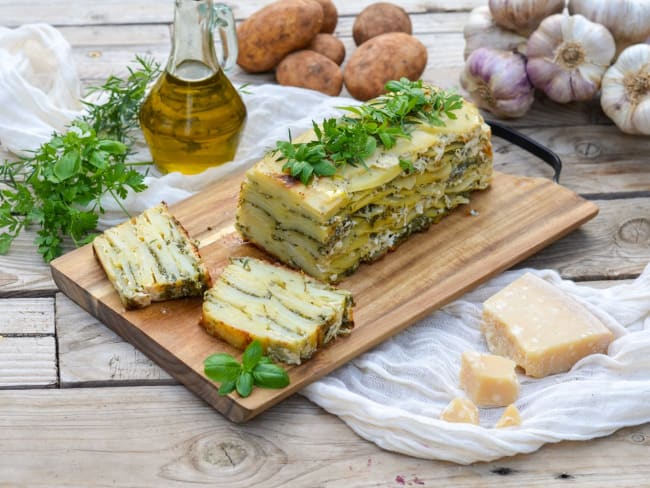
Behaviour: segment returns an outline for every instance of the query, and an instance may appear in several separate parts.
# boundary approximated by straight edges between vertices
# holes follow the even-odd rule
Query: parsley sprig
[[[76,246],[82,245],[93,240],[99,214],[104,212],[101,202],[103,196],[110,195],[120,206],[130,189],[138,193],[146,188],[142,175],[133,168],[139,163],[126,162],[133,141],[132,132],[138,125],[137,117],[147,84],[159,74],[157,63],[137,57],[140,69],[130,71],[126,80],[111,76],[103,86],[93,89],[105,92],[107,102],[88,105],[87,115],[73,121],[65,133],[57,133],[30,156],[16,161],[4,161],[0,167],[0,183],[4,184],[0,191],[0,254],[6,254],[21,231],[33,225],[39,227],[35,241],[44,260],[49,261],[62,254],[64,240],[69,237]]]
[[[243,354],[241,363],[230,354],[222,353],[213,354],[204,360],[204,371],[207,377],[220,384],[218,391],[219,395],[226,395],[236,390],[241,397],[248,397],[255,386],[266,388],[285,388],[290,382],[289,376],[283,368],[274,364],[268,357],[263,355],[263,350],[259,341],[253,341],[248,345]]]
[[[426,123],[436,126],[445,126],[444,118],[456,119],[455,111],[461,108],[463,101],[461,96],[425,85],[421,80],[413,81],[403,79],[390,81],[386,85],[386,94],[359,106],[338,107],[348,113],[342,117],[325,119],[320,127],[313,121],[313,126],[316,139],[305,143],[293,143],[289,132],[289,141],[278,141],[274,152],[279,154],[278,160],[284,161],[283,170],[307,186],[315,176],[333,176],[337,169],[347,164],[365,166],[365,160],[381,145],[388,149],[393,148],[398,138],[408,138],[413,129],[419,124]],[[414,171],[413,162],[400,159],[400,165],[406,173]]]

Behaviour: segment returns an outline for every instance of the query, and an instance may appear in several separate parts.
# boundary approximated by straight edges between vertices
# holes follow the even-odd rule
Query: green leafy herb
[[[463,101],[461,96],[424,85],[421,80],[413,82],[403,78],[398,81],[390,81],[386,85],[387,94],[360,106],[338,107],[350,114],[339,118],[328,118],[323,121],[321,129],[314,121],[313,126],[316,139],[305,143],[293,143],[289,133],[289,141],[278,141],[274,152],[279,154],[279,160],[284,161],[283,170],[306,185],[310,183],[314,176],[333,176],[337,169],[347,164],[365,166],[365,160],[381,145],[388,149],[393,148],[398,138],[410,138],[410,133],[418,124],[425,123],[437,126],[444,126],[443,116],[452,119],[456,118],[455,111],[461,108]],[[407,172],[414,172],[413,163],[400,161],[400,166]]]
[[[137,58],[141,66],[140,70],[131,70],[126,81],[112,76],[103,86],[94,89],[108,92],[107,101],[102,104],[88,104],[88,114],[74,121],[64,134],[57,133],[30,156],[17,161],[4,161],[0,167],[0,179],[4,186],[0,191],[0,254],[7,254],[13,241],[22,230],[34,225],[39,227],[35,241],[44,260],[49,261],[61,254],[64,239],[69,237],[75,245],[82,245],[93,240],[99,214],[104,212],[101,202],[102,196],[109,195],[120,204],[130,190],[138,192],[146,188],[142,175],[133,168],[140,163],[126,163],[132,141],[132,131],[137,125],[137,115],[146,84],[158,74],[158,66],[152,62]]]
[[[225,353],[213,354],[204,360],[204,371],[207,376],[214,381],[220,383],[218,394],[226,395],[236,390],[241,397],[248,397],[255,386],[266,388],[284,388],[289,384],[290,380],[285,370],[281,367],[273,364],[269,357],[263,355],[263,350],[259,341],[253,341],[246,349],[243,354],[241,363],[232,356]]]

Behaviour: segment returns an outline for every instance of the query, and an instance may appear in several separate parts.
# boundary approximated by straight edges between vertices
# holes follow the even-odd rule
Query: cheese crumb
[[[464,398],[454,398],[443,411],[440,418],[448,422],[461,423],[468,423],[478,425],[479,423],[479,414],[478,409],[475,404],[468,399]]]
[[[527,273],[491,297],[484,303],[482,328],[489,349],[492,353],[510,358],[523,368],[527,375],[538,378],[567,371],[579,360],[591,354],[605,353],[614,336],[589,310],[554,286],[533,274]]]
[[[514,404],[510,404],[504,411],[502,415],[495,425],[495,428],[503,428],[517,426],[521,425],[521,419],[520,414],[518,410]]]
[[[474,403],[483,407],[499,407],[509,405],[517,399],[519,392],[519,383],[515,372],[516,364],[511,360],[503,357],[486,354],[482,354],[472,351],[465,351],[461,357],[460,385],[467,393]]]

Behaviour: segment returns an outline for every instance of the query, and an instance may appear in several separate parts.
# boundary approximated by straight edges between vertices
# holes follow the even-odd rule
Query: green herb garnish
[[[272,363],[268,357],[263,355],[262,347],[259,341],[253,341],[248,345],[243,354],[241,363],[230,354],[222,353],[213,354],[204,360],[204,371],[207,377],[220,384],[218,391],[219,395],[226,395],[236,390],[241,397],[248,397],[255,386],[266,388],[285,388],[290,382],[289,376],[283,368]]]
[[[328,118],[323,121],[322,128],[313,122],[316,139],[310,142],[293,144],[290,132],[288,141],[278,141],[274,152],[279,154],[279,160],[284,161],[283,170],[306,185],[316,176],[332,176],[337,169],[347,164],[365,166],[365,159],[373,153],[379,144],[388,149],[393,148],[398,138],[410,138],[410,133],[418,124],[427,123],[437,126],[444,126],[443,116],[452,119],[456,119],[455,111],[462,107],[462,96],[425,86],[421,80],[413,81],[403,78],[398,81],[391,81],[386,84],[387,94],[359,106],[338,107],[350,114],[339,118]],[[400,166],[407,172],[414,172],[412,162],[400,161]]]
[[[35,242],[44,260],[49,261],[62,254],[62,243],[68,236],[76,246],[90,242],[94,237],[99,215],[104,212],[100,202],[104,195],[111,195],[128,215],[121,203],[130,189],[138,193],[146,188],[142,175],[132,168],[142,163],[127,163],[126,160],[133,142],[132,131],[138,124],[138,110],[144,96],[146,85],[159,74],[157,63],[137,57],[140,69],[131,71],[126,81],[111,76],[104,85],[90,90],[107,92],[107,102],[100,104],[87,104],[88,114],[72,122],[65,134],[57,133],[30,156],[16,161],[4,161],[0,167],[0,179],[5,187],[0,192],[0,248],[0,254],[7,253],[13,241],[23,229],[36,224],[39,228]]]

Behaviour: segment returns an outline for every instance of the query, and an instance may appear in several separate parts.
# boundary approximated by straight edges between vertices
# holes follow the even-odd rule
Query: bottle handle
[[[238,43],[234,15],[231,9],[228,5],[221,3],[217,3],[213,5],[212,28],[213,32],[218,28],[218,34],[221,41],[221,50],[217,52],[217,56],[219,63],[224,71],[228,72],[234,67],[238,54]]]

